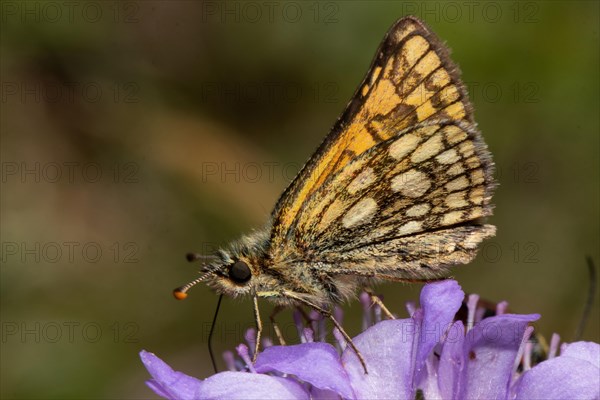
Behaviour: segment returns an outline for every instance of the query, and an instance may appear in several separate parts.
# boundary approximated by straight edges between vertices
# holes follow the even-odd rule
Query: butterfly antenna
[[[192,262],[200,260],[209,260],[214,259],[218,256],[214,255],[204,255],[197,253],[196,253],[191,252],[186,254],[186,259],[188,262]]]
[[[187,291],[191,288],[204,280],[208,277],[211,272],[211,271],[205,273],[196,279],[188,283],[173,290],[173,294],[176,299],[181,300],[185,299],[188,295],[187,296]]]
[[[212,347],[212,338],[216,324],[216,322],[220,307],[223,296],[223,294],[221,294],[218,299],[218,301],[217,305],[211,326],[209,333],[208,340],[208,349],[215,373],[215,374],[219,372],[218,371]]]

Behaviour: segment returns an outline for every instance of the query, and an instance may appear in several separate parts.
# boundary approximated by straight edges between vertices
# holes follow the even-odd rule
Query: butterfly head
[[[234,297],[253,293],[271,284],[272,277],[261,270],[261,253],[257,247],[247,244],[257,244],[253,241],[248,242],[248,238],[244,238],[241,243],[236,244],[227,250],[219,250],[214,256],[209,256],[210,261],[202,266],[198,278],[172,291],[175,297],[180,300],[187,298],[187,291],[200,282],[204,282],[216,291]],[[193,254],[186,256],[190,262],[206,257]]]

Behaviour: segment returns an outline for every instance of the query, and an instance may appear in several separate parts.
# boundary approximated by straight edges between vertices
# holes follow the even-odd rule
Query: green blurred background
[[[175,368],[201,378],[211,374],[205,337],[217,299],[205,286],[194,289],[186,302],[175,302],[171,289],[195,277],[197,267],[184,262],[184,253],[194,250],[205,253],[264,223],[276,199],[329,130],[361,80],[382,37],[396,19],[410,13],[422,18],[450,47],[468,85],[480,127],[497,163],[500,186],[495,196],[497,237],[487,242],[474,264],[456,268],[455,275],[465,290],[495,301],[508,300],[514,312],[543,314],[535,328],[546,337],[557,331],[565,341],[572,340],[583,310],[589,281],[584,256],[599,261],[599,7],[597,2],[231,2],[158,1],[122,2],[1,2],[2,143],[1,398],[153,398],[143,382],[148,376],[137,355],[142,348],[156,353]],[[233,348],[253,321],[250,301],[225,299],[216,335],[217,352]],[[418,299],[419,285],[386,284],[379,287],[391,309],[404,316],[404,301]],[[353,336],[360,327],[360,306],[354,301],[346,306],[345,326]],[[583,339],[600,341],[598,298]],[[283,325],[290,323],[289,311],[280,317]],[[263,304],[264,318],[271,306]]]

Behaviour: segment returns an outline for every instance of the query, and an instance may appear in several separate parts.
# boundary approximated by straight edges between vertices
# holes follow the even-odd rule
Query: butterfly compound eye
[[[242,284],[249,281],[251,277],[251,273],[250,269],[246,263],[240,260],[239,260],[232,265],[231,266],[229,272],[229,276],[232,281],[238,284]]]

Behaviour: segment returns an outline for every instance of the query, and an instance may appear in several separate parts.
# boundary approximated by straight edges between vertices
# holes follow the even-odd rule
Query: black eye
[[[251,277],[251,273],[250,269],[246,263],[240,260],[239,260],[230,266],[229,272],[229,276],[232,281],[236,283],[241,284],[245,283],[249,281]]]

